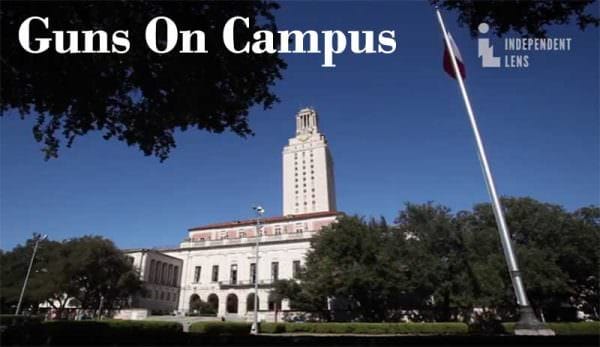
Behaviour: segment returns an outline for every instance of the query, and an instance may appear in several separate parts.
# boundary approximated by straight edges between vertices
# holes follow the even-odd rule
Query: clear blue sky
[[[11,116],[0,119],[1,131],[1,248],[8,249],[30,237],[32,232],[46,233],[56,240],[88,234],[99,234],[114,240],[121,247],[145,247],[175,245],[185,237],[187,228],[201,224],[251,217],[251,206],[260,202],[271,216],[282,213],[281,150],[294,131],[294,115],[303,105],[317,108],[322,129],[329,141],[335,162],[338,208],[344,212],[394,219],[404,202],[436,201],[459,211],[488,199],[475,150],[474,142],[456,82],[442,72],[442,38],[432,9],[422,2],[337,2],[321,4],[285,2],[277,15],[280,29],[396,30],[398,48],[393,55],[345,55],[336,57],[337,68],[321,69],[321,55],[283,55],[289,66],[275,89],[282,101],[271,110],[253,109],[249,120],[256,136],[244,140],[231,134],[215,135],[191,131],[177,135],[177,148],[164,164],[123,143],[103,141],[97,133],[77,140],[73,149],[62,149],[59,159],[45,162],[32,136],[31,123]],[[467,82],[500,194],[529,197],[560,204],[570,210],[599,202],[599,40],[597,28],[581,32],[575,26],[551,28],[550,35],[573,37],[571,52],[531,53],[529,69],[483,69],[477,57],[477,42],[455,23],[455,14],[446,14],[447,24],[459,46],[467,66]]]

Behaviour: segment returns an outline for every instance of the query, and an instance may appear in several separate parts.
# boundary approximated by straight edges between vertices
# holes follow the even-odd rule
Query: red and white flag
[[[452,37],[450,33],[448,33],[448,38],[453,52],[456,59],[457,65],[463,80],[466,78],[466,72],[465,68],[461,54]],[[450,52],[446,44],[444,44],[445,47],[443,61],[443,67],[446,73],[448,73],[452,78],[456,79],[455,71],[450,56]]]

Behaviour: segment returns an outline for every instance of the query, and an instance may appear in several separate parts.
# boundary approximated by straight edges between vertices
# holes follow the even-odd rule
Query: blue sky
[[[390,55],[342,55],[335,57],[336,69],[322,69],[320,55],[283,55],[289,66],[275,90],[282,100],[272,110],[253,109],[249,118],[256,136],[244,140],[231,134],[213,135],[195,131],[177,134],[177,147],[164,164],[123,143],[103,141],[97,133],[77,140],[73,149],[63,149],[58,159],[44,162],[39,144],[33,140],[30,121],[11,116],[1,118],[0,181],[0,247],[7,250],[36,232],[46,233],[56,240],[95,233],[113,239],[120,248],[175,245],[184,238],[187,228],[203,224],[251,217],[251,205],[262,204],[270,215],[282,214],[281,150],[294,131],[294,116],[299,107],[312,106],[319,110],[321,129],[328,138],[335,162],[338,210],[368,216],[382,215],[392,221],[405,202],[434,201],[458,210],[471,208],[474,203],[488,201],[469,124],[456,82],[442,71],[442,38],[432,9],[422,2],[340,2],[322,3],[284,2],[277,15],[280,29],[396,30],[397,51]],[[526,196],[559,204],[570,210],[599,202],[600,153],[598,29],[581,32],[574,26],[551,28],[550,35],[573,37],[570,52],[530,52],[530,67],[523,69],[483,69],[477,57],[477,41],[455,23],[455,15],[446,13],[446,24],[459,46],[467,66],[467,84],[499,190],[501,195]],[[491,42],[502,48],[502,41],[495,38]]]

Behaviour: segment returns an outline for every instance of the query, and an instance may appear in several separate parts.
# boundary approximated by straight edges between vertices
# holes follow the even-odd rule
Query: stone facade
[[[128,253],[138,267],[150,293],[149,298],[139,298],[137,305],[153,310],[175,310],[181,313],[190,313],[190,303],[199,299],[214,308],[218,316],[230,320],[252,320],[255,285],[258,281],[259,319],[270,321],[282,317],[281,311],[289,311],[289,304],[285,301],[277,303],[269,295],[274,280],[294,278],[303,265],[312,237],[324,227],[334,222],[342,214],[336,211],[336,206],[332,157],[324,136],[319,132],[317,114],[315,110],[308,108],[300,110],[296,117],[296,132],[283,151],[283,216],[262,218],[259,225],[256,219],[233,221],[190,228],[187,237],[177,248],[156,250],[136,250]],[[258,229],[259,249],[258,267],[256,259],[256,241]],[[167,264],[166,275],[161,272],[165,269],[163,264]]]
[[[333,160],[325,136],[319,132],[317,111],[310,108],[304,108],[296,116],[296,136],[289,139],[288,145],[284,147],[283,154],[283,215],[293,215],[307,213],[336,210],[335,187],[333,169]]]
[[[181,282],[181,270],[183,266],[182,260],[158,251],[149,249],[136,249],[132,250],[126,250],[125,253],[129,258],[139,273],[144,285],[146,291],[145,295],[136,296],[131,303],[132,307],[144,308],[154,313],[169,313],[175,311],[178,305]]]

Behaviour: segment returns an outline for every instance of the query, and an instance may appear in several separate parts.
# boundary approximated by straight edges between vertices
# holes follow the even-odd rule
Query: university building
[[[146,297],[134,299],[134,306],[157,312],[178,311],[182,313],[190,313],[190,304],[202,299],[221,317],[232,320],[239,319],[251,320],[254,309],[254,285],[258,283],[258,301],[259,319],[274,321],[276,312],[281,316],[283,311],[289,310],[289,302],[276,302],[269,294],[274,280],[294,278],[303,265],[312,237],[324,227],[334,222],[341,213],[337,212],[336,205],[333,160],[324,135],[319,132],[318,115],[314,109],[304,108],[296,116],[296,131],[283,150],[283,216],[261,218],[259,241],[259,260],[256,262],[255,249],[258,225],[256,219],[232,221],[189,228],[187,236],[178,248],[155,250],[130,250],[126,252],[131,258],[146,286],[147,292]]]

